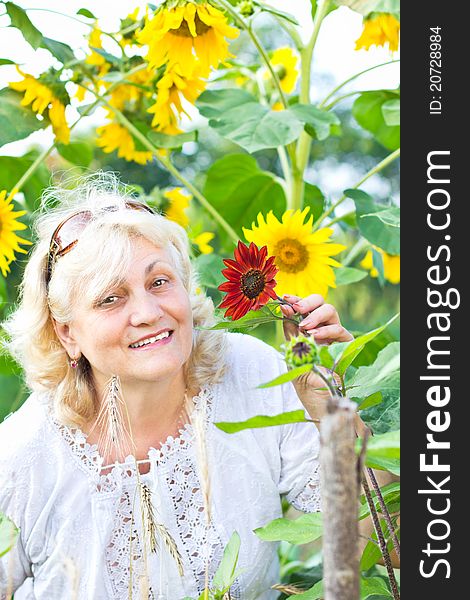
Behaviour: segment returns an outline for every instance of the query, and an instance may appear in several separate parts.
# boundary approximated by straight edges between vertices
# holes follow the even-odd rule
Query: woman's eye
[[[168,281],[165,279],[161,278],[157,278],[153,283],[153,287],[161,287]]]
[[[110,305],[114,303],[118,300],[118,296],[114,295],[112,295],[105,298],[99,302],[99,305],[102,306]]]

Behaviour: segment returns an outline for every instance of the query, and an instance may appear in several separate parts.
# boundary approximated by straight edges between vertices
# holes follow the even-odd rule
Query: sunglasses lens
[[[53,238],[53,241],[57,249],[57,256],[63,255],[70,245],[77,241],[78,237],[83,231],[88,223],[90,222],[92,214],[90,211],[84,211],[73,216],[64,222]]]

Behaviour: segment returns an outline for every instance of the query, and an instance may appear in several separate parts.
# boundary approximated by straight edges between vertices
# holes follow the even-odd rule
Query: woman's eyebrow
[[[153,269],[156,265],[160,263],[168,266],[168,263],[158,259],[155,259],[157,260],[151,262],[145,269],[145,275],[148,275]]]

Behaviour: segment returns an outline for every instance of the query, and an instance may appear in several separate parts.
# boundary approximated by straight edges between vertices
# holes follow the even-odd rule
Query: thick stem
[[[311,66],[313,53],[323,19],[326,15],[331,3],[330,0],[325,0],[317,11],[314,18],[312,34],[308,43],[301,51],[301,86],[299,100],[301,104],[310,104]],[[296,156],[296,168],[293,172],[293,176],[290,208],[295,209],[301,209],[303,205],[304,193],[304,174],[309,158],[312,138],[304,131],[300,135],[297,145]]]
[[[384,500],[381,490],[374,473],[371,468],[367,468],[367,471],[376,495],[379,501],[382,513],[386,522],[388,530],[392,540],[396,554],[400,559],[400,544],[394,527],[391,518],[390,514]]]
[[[368,483],[364,475],[361,482],[369,506],[372,519],[381,551],[387,571],[394,600],[400,600],[400,596],[396,579],[391,560],[383,534],[378,516]]]
[[[398,148],[379,163],[368,172],[362,179],[352,186],[352,189],[356,189],[372,176],[376,174],[382,170],[397,158],[400,156],[400,148]],[[338,201],[329,208],[319,217],[314,225],[313,229],[315,230],[319,228],[320,223],[334,211],[347,197],[344,193]]]

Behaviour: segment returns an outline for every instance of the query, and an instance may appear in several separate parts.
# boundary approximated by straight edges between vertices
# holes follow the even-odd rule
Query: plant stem
[[[301,86],[299,100],[301,104],[310,104],[311,65],[314,48],[316,43],[322,22],[327,12],[331,2],[330,0],[324,0],[320,8],[316,11],[313,23],[313,29],[312,34],[308,43],[301,51]],[[290,208],[296,210],[302,208],[304,195],[304,174],[309,158],[312,138],[304,131],[300,135],[297,145],[296,156],[296,169],[293,169],[293,177]]]
[[[353,216],[355,213],[355,211],[351,211],[350,212],[337,216],[327,223],[328,227],[344,219],[349,216]]]
[[[352,186],[352,189],[356,189],[363,183],[372,176],[382,170],[397,158],[400,156],[400,148],[399,148],[390,154],[368,172],[362,179]],[[320,216],[317,220],[313,228],[314,230],[318,229],[319,224],[341,204],[347,197],[344,193],[339,200],[335,203]]]
[[[356,90],[358,91],[353,91],[345,94],[336,98],[332,102],[322,108],[324,108],[324,110],[329,110],[333,108],[334,106],[343,100],[349,97],[351,97],[358,94],[364,93],[364,91],[362,90]]]
[[[391,61],[372,66],[350,77],[341,83],[337,86],[322,100],[318,106],[319,108],[323,108],[326,104],[329,99],[338,91],[347,84],[360,76],[365,73],[377,68],[395,63],[400,61],[400,59],[396,59]]]
[[[168,156],[159,156],[159,149],[150,142],[145,135],[140,132],[124,115],[121,111],[111,105],[102,97],[92,90],[91,90],[100,101],[104,105],[114,113],[120,123],[153,154],[160,163],[177,179],[181,182],[210,214],[219,225],[224,229],[235,244],[239,241],[239,236],[227,222],[209,202],[201,192],[188,180],[184,176],[171,162]]]
[[[396,534],[396,532],[392,522],[390,514],[386,505],[381,491],[374,473],[372,469],[368,466],[367,471],[376,495],[379,501],[381,507],[381,511],[387,524],[387,527],[393,543],[396,554],[400,559],[400,544]]]
[[[324,374],[316,365],[313,365],[312,369],[325,383],[332,398],[336,397],[338,394],[331,382]]]
[[[366,248],[370,245],[366,239],[361,237],[351,249],[345,259],[341,261],[342,266],[347,266]]]
[[[394,600],[400,600],[400,596],[397,583],[390,556],[380,524],[380,523],[373,499],[365,476],[363,476],[361,481],[370,510],[371,515],[382,555],[384,560],[391,587]]]

